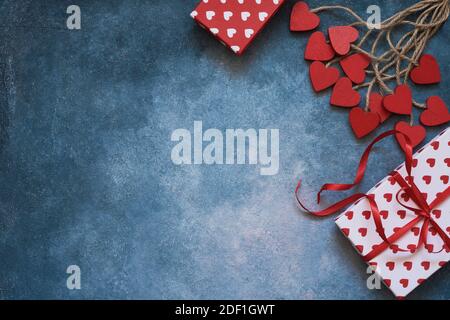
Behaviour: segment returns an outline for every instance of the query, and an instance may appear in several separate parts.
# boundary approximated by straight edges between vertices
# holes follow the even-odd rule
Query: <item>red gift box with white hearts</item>
[[[208,30],[226,46],[233,50],[237,55],[241,55],[256,36],[268,22],[284,2],[284,0],[202,0],[191,14],[191,17],[201,26]]]
[[[442,197],[450,187],[449,181],[450,169],[450,128],[448,128],[423,148],[414,154],[412,164],[412,176],[408,176],[404,162],[394,171],[406,180],[412,179],[429,208],[429,215],[433,222],[423,231],[424,221],[415,213],[420,211],[417,204],[403,193],[402,188],[392,175],[386,177],[366,194],[374,198],[379,210],[380,219],[387,239],[392,240],[391,244],[376,252],[384,242],[376,228],[376,223],[368,200],[364,199],[359,200],[336,219],[336,223],[343,233],[352,243],[355,248],[383,281],[386,286],[398,297],[404,297],[450,260],[450,249],[444,245],[443,237],[438,232],[443,232],[450,236],[450,197]],[[398,239],[390,238],[397,232],[406,226],[406,232]],[[421,236],[421,232],[427,232],[426,242],[418,246],[418,241]],[[440,197],[442,201],[434,201]]]

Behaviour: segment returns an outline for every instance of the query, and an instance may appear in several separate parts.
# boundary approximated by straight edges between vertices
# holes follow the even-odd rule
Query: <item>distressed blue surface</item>
[[[237,58],[192,21],[189,14],[196,4],[196,0],[58,1],[30,1],[4,0],[0,3],[0,262],[0,298],[212,299],[390,299],[393,295],[386,289],[370,291],[366,287],[365,265],[348,242],[339,232],[332,219],[315,219],[298,212],[293,200],[293,189],[298,178],[305,179],[304,196],[311,198],[323,182],[351,181],[359,155],[372,137],[356,142],[347,123],[347,111],[328,106],[329,92],[317,96],[312,92],[302,56],[308,34],[291,34],[288,30],[288,18],[293,1],[288,1],[242,57]],[[171,132],[178,128],[192,129],[194,120],[202,120],[205,128],[280,128],[280,173],[274,177],[261,176],[255,166],[175,166],[171,161]],[[450,77],[449,24],[431,41],[428,51],[434,53],[441,64],[443,79],[441,85],[416,90],[418,100],[437,93],[448,103]],[[401,162],[401,155],[391,140],[378,147],[370,163],[371,173],[359,189],[367,190]],[[450,270],[447,266],[411,294],[411,298],[450,299]],[[310,6],[333,3],[349,4],[361,15],[369,4],[380,4],[384,18],[415,1],[311,1]],[[68,31],[65,27],[66,7],[74,2],[82,8],[82,31]],[[80,265],[82,272],[82,290],[69,291],[66,287],[66,267],[72,264]],[[346,14],[324,14],[322,26],[348,22]],[[443,127],[429,131],[428,141]],[[395,120],[391,119],[383,128],[391,127]]]

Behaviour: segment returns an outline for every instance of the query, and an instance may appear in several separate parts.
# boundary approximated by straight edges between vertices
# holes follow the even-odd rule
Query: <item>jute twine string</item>
[[[447,20],[450,14],[450,0],[422,0],[382,21],[378,29],[369,28],[369,24],[350,8],[338,5],[318,7],[310,11],[317,13],[322,11],[337,10],[344,10],[357,20],[350,26],[361,27],[366,27],[367,30],[358,43],[352,45],[350,54],[355,53],[363,53],[370,57],[372,61],[367,73],[372,79],[353,88],[357,89],[367,87],[365,111],[369,110],[370,95],[374,88],[378,88],[381,94],[389,94],[393,92],[387,83],[394,82],[398,85],[407,82],[410,71],[418,65],[418,61],[423,53],[428,42]],[[408,31],[395,42],[393,40],[393,34],[401,26],[408,26],[413,29]],[[384,40],[389,48],[383,52],[379,53],[378,46]],[[371,46],[365,45],[370,36],[377,33]],[[423,109],[427,108],[424,104],[413,101],[414,106]],[[329,66],[340,61],[343,57],[339,57],[326,64]]]

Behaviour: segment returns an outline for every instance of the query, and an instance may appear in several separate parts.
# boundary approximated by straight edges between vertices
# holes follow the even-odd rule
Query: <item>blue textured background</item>
[[[384,299],[393,297],[387,289],[369,291],[366,287],[365,265],[348,242],[339,232],[332,219],[313,219],[299,212],[293,200],[293,189],[298,178],[305,179],[304,196],[311,198],[323,182],[351,181],[357,161],[368,140],[356,141],[347,123],[347,111],[329,107],[329,94],[314,95],[307,76],[307,65],[302,57],[308,34],[293,34],[288,31],[288,18],[293,1],[288,1],[242,57],[236,57],[192,21],[188,14],[196,5],[196,0],[48,1],[0,0],[0,298],[36,298],[253,299]],[[280,173],[272,177],[260,176],[256,166],[174,166],[171,161],[171,132],[178,128],[192,129],[194,120],[202,120],[205,128],[280,128]],[[440,94],[448,104],[450,76],[449,27],[448,23],[431,42],[427,51],[434,53],[442,65],[443,82],[437,86],[415,90],[419,101],[431,94]],[[367,190],[401,162],[401,155],[391,140],[378,147],[370,163],[371,173],[366,178],[360,190]],[[450,299],[450,270],[447,266],[412,294],[411,298]],[[310,1],[311,7],[334,2],[351,6],[363,16],[368,5],[379,3],[384,18],[416,1]],[[82,31],[70,31],[65,28],[66,7],[74,2],[82,8]],[[82,269],[82,290],[69,291],[66,287],[66,267],[77,263]],[[348,15],[322,14],[322,26],[349,22]],[[443,127],[429,131],[429,140]],[[392,127],[394,118],[384,128]]]

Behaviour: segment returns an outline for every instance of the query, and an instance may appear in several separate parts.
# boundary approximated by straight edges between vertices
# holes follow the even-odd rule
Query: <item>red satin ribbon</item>
[[[368,200],[376,228],[376,231],[383,241],[379,244],[374,246],[372,251],[367,254],[363,257],[365,261],[370,261],[388,248],[392,248],[395,246],[397,251],[407,252],[406,251],[414,252],[415,250],[398,248],[394,243],[421,221],[423,221],[416,249],[418,249],[423,245],[427,245],[427,237],[430,224],[432,225],[444,242],[444,246],[439,252],[445,249],[450,251],[450,239],[447,235],[431,217],[431,211],[444,201],[450,194],[450,186],[443,192],[439,193],[434,201],[428,204],[418,188],[410,178],[409,185],[405,180],[397,171],[389,173],[401,187],[396,197],[397,201],[404,207],[415,213],[417,217],[396,231],[389,237],[386,236],[377,204],[373,197],[362,193],[357,193],[341,200],[327,208],[319,211],[312,211],[306,208],[300,200],[298,195],[301,184],[300,180],[295,190],[296,199],[300,207],[310,214],[317,216],[328,216],[335,213],[362,198],[366,198]],[[374,145],[380,141],[392,135],[401,135],[406,139],[405,147],[402,149],[405,155],[405,167],[409,176],[412,177],[412,153],[413,149],[409,137],[397,130],[390,130],[376,137],[369,145],[364,152],[359,163],[354,181],[352,184],[324,184],[317,195],[317,203],[320,203],[321,195],[322,191],[342,191],[351,189],[360,183],[364,176],[367,166],[368,159]],[[407,205],[400,201],[399,196],[402,191],[416,204],[418,208],[414,208]]]

